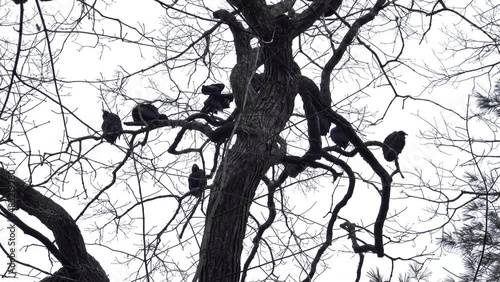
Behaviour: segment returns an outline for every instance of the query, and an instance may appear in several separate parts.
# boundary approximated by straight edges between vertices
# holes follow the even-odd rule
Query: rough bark
[[[35,238],[45,245],[52,255],[64,266],[52,275],[40,281],[48,282],[56,281],[60,282],[65,281],[74,281],[105,282],[109,281],[108,277],[98,261],[93,258],[87,251],[81,232],[73,218],[59,205],[4,169],[0,167],[0,194],[5,197],[15,202],[16,206],[24,211],[40,220],[46,227],[52,231],[55,239],[55,246],[48,238],[24,224],[21,220],[4,209],[2,211],[8,218],[25,233]],[[11,190],[12,184],[15,188],[14,195]]]
[[[246,23],[251,27],[247,30],[229,12],[222,10],[214,12],[214,17],[220,20],[230,28],[233,34],[237,58],[237,62],[231,73],[231,85],[236,104],[240,113],[234,124],[235,128],[252,128],[251,133],[243,130],[234,130],[236,139],[232,148],[227,152],[216,175],[210,197],[198,268],[195,278],[203,282],[214,281],[239,281],[241,268],[241,257],[249,210],[259,183],[269,168],[277,161],[272,156],[272,149],[275,139],[284,128],[292,113],[294,100],[303,82],[300,78],[300,70],[294,61],[292,51],[292,40],[320,17],[328,1],[315,1],[310,9],[292,19],[277,7],[266,6],[264,1],[230,1],[244,16]],[[315,108],[328,113],[332,122],[337,124],[345,123],[344,127],[349,128],[348,135],[356,135],[348,122],[330,109],[331,95],[328,87],[324,85],[326,77],[330,78],[329,68],[336,64],[351,42],[361,26],[372,20],[386,1],[379,0],[371,11],[357,21],[347,34],[341,49],[336,51],[328,65],[328,69],[322,77],[321,93],[310,98]],[[248,90],[249,80],[262,63],[264,67],[264,75],[266,83],[258,94]],[[360,139],[356,136],[353,143],[367,162],[372,162],[376,170],[382,167]],[[377,220],[377,227],[383,226],[388,200]],[[380,234],[376,240],[377,253],[383,256],[383,245]],[[252,37],[258,38],[261,47],[252,49],[250,43]],[[387,200],[388,188],[384,185],[383,201]],[[313,134],[313,138],[321,142],[319,134]],[[385,180],[386,172],[382,171],[379,175]],[[328,241],[325,246],[332,244]]]
[[[264,57],[264,72],[270,82],[262,89],[257,97],[249,97],[245,87],[248,83],[248,79],[255,70],[256,66],[255,53],[249,48],[248,39],[244,34],[239,34],[236,27],[233,31],[236,43],[238,59],[231,75],[231,84],[235,98],[236,105],[242,110],[235,126],[252,127],[257,134],[237,133],[234,145],[228,152],[222,163],[216,176],[210,198],[200,258],[199,275],[200,281],[239,281],[243,243],[250,207],[259,183],[274,161],[272,157],[272,145],[273,141],[283,129],[290,117],[293,109],[293,102],[298,89],[297,82],[292,78],[298,75],[298,71],[293,60],[291,38],[276,31],[280,31],[280,26],[274,26],[267,29],[263,28],[259,33],[266,37],[274,33],[275,37],[268,43],[263,43],[263,52],[259,55]],[[234,18],[230,18],[227,13],[220,11],[216,16],[224,20],[234,27]]]

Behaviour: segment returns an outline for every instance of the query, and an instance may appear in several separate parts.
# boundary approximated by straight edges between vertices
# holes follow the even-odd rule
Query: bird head
[[[106,119],[109,113],[109,112],[105,110],[101,110],[103,111],[103,116],[102,114],[103,119]]]
[[[194,164],[192,167],[192,172],[195,172],[199,170],[199,166],[198,168],[197,164]]]
[[[403,131],[398,131],[398,133],[404,137],[404,136],[409,135]]]

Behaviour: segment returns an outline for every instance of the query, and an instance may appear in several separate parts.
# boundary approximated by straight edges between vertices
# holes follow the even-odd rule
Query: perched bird
[[[19,0],[14,0],[12,1],[16,4],[20,4],[22,2]],[[42,2],[46,2],[51,1],[53,0],[39,0]],[[25,3],[28,1],[26,0],[21,1],[24,3]]]
[[[196,197],[200,197],[202,194],[207,182],[206,176],[204,171],[200,169],[199,168],[195,163],[192,167],[192,171],[190,175],[189,174],[188,182],[189,190],[192,191],[192,195]]]
[[[405,145],[405,137],[407,134],[403,131],[394,131],[394,132],[388,135],[385,139],[383,143],[387,145],[395,151],[390,150],[384,146],[383,149],[383,154],[385,159],[390,162],[394,161],[397,157],[402,151]]]
[[[210,95],[204,102],[204,106],[201,110],[201,112],[206,113],[216,113],[223,110],[224,108],[224,98],[222,97],[218,97],[214,95]]]
[[[135,122],[150,122],[156,120],[168,120],[167,116],[163,114],[159,114],[158,110],[154,105],[147,103],[141,103],[134,107],[132,111],[132,117]]]
[[[324,15],[325,17],[329,17],[333,15],[337,10],[340,6],[342,2],[342,0],[332,0],[330,3],[330,4],[329,8],[325,11]]]
[[[324,15],[324,17],[328,17],[332,16],[335,12],[340,6],[342,2],[342,0],[331,0],[328,7],[325,12]],[[309,1],[314,1],[312,0],[306,0]]]
[[[216,83],[218,84],[204,85],[203,85],[201,90],[203,94],[209,95],[212,94],[220,94],[223,90],[225,87],[225,85],[221,83]]]
[[[330,137],[335,144],[339,147],[346,149],[349,143],[349,139],[345,134],[344,130],[337,126],[330,131]]]
[[[255,92],[257,93],[263,88],[264,84],[264,74],[260,73],[255,73],[251,79],[250,83]]]
[[[319,121],[320,133],[321,136],[325,136],[328,134],[331,124],[331,123],[326,115],[319,113],[321,114],[318,114]]]
[[[204,101],[204,106],[201,110],[201,112],[206,113],[216,113],[230,107],[230,103],[232,102],[234,97],[229,94],[221,94],[222,90],[225,88],[225,84],[216,84],[206,85],[202,86],[202,94],[209,95],[209,97]]]
[[[114,144],[119,137],[121,133],[122,129],[123,130],[120,118],[115,114],[109,112],[105,110],[103,110],[103,122],[101,127],[103,131],[103,138],[108,142],[112,144]]]

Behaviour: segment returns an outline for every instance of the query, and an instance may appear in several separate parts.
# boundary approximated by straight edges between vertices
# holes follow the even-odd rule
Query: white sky
[[[416,190],[401,188],[401,185],[418,185],[418,180],[412,174],[419,170],[432,181],[436,181],[433,170],[428,161],[437,159],[450,168],[462,158],[456,152],[446,156],[417,136],[430,127],[416,115],[432,120],[445,121],[451,126],[460,127],[466,126],[455,116],[428,102],[408,100],[395,100],[381,123],[374,125],[362,124],[364,140],[381,140],[394,130],[403,130],[408,133],[407,144],[399,160],[406,178],[395,175],[390,214],[398,214],[397,221],[416,230],[437,227],[444,219],[436,218],[425,224],[412,225],[415,220],[429,217],[422,210],[428,203],[403,197],[402,193],[419,194]],[[97,43],[95,36],[81,35],[73,36],[58,35],[52,46],[58,48],[66,40],[63,51],[56,65],[56,72],[60,78],[69,81],[81,81],[112,77],[119,68],[131,72],[145,68],[158,60],[156,49],[146,46],[140,47],[119,41],[105,42],[106,48],[80,48],[82,43],[92,47]],[[135,228],[115,236],[113,225],[104,228],[101,234],[90,231],[95,224],[102,224],[110,217],[92,218],[79,222],[90,252],[102,265],[112,281],[129,281],[128,276],[137,272],[139,265],[137,260],[128,265],[122,256],[119,264],[114,257],[122,255],[112,249],[135,253],[140,246],[140,208],[133,211],[134,219],[126,218],[123,223],[130,223]],[[429,88],[427,76],[431,74],[420,68],[411,69],[399,66],[394,71],[399,80],[395,85],[399,93],[446,104],[448,108],[464,113],[468,94],[475,90],[488,89],[493,75],[479,77],[475,80],[459,81]],[[364,89],[362,100],[343,99],[350,96],[368,83],[372,74],[362,69],[357,73],[338,72],[333,81],[333,102],[346,111],[351,107],[366,107],[372,122],[381,118],[393,94],[381,80]],[[331,177],[318,177],[315,191],[299,186],[285,188],[289,208],[294,206],[297,215],[307,211],[309,217],[314,215],[315,221],[325,224],[329,219],[324,214],[332,204],[331,189],[336,189],[333,205],[342,197],[347,182],[331,184]],[[443,35],[442,30],[457,23],[457,19],[448,15],[434,18],[433,27],[421,44],[409,40],[402,58],[409,65],[415,64],[437,70],[447,63],[436,58],[447,44],[452,44]],[[83,82],[64,83],[62,90],[64,105],[95,130],[100,132],[103,89],[96,89]],[[46,125],[30,131],[32,152],[50,153],[61,150],[62,124],[53,103],[45,102],[26,117],[26,121]],[[145,195],[165,194],[167,190],[179,195],[187,191],[187,177],[192,163],[201,161],[193,155],[176,159],[164,153],[159,162],[164,165],[176,162],[158,181],[152,180],[153,176],[145,172],[142,191]],[[159,30],[160,16],[164,13],[154,1],[122,0],[103,10],[109,17],[120,17],[136,28],[143,26],[156,37],[167,30]],[[350,241],[343,237],[335,242],[323,258],[329,267],[316,281],[353,281],[358,258],[351,253]],[[354,197],[339,215],[359,224],[369,225],[374,221],[380,199],[372,187],[358,181]],[[162,66],[146,73],[147,77],[137,76],[126,85],[126,94],[133,98],[154,99],[159,94],[150,88],[151,83],[157,84],[160,91],[173,100],[178,94]],[[67,199],[53,198],[75,217],[86,203],[78,174],[73,171],[65,185],[46,187],[59,194]],[[187,269],[198,259],[198,247],[194,241],[180,241],[172,232],[162,237],[162,242],[174,246],[166,254],[170,260],[178,262],[180,268]],[[165,199],[146,205],[146,228],[161,229],[175,211],[176,200]],[[131,205],[138,190],[136,177],[118,173],[122,180],[104,197],[117,205]],[[93,148],[98,143],[92,139],[82,143],[82,151],[90,150],[89,157],[97,159],[103,164],[115,165],[124,156],[120,149],[105,143]],[[184,104],[208,74],[202,68],[188,81],[189,69],[178,68],[171,73],[182,90],[181,99]],[[434,251],[433,243],[436,237],[422,236],[413,242],[385,247],[389,254],[405,258],[417,254],[425,245],[430,253]],[[164,152],[179,129],[172,129],[162,132],[151,132],[149,146],[140,154],[151,157],[149,150]],[[19,258],[47,270],[54,271],[60,267],[50,268],[44,248],[33,247],[19,250]],[[88,194],[93,195],[110,181],[109,171],[102,168],[86,176]],[[65,1],[42,2],[43,9],[49,14],[56,13],[60,21],[72,10],[77,13],[80,8]],[[439,261],[432,261],[433,281],[444,278],[443,265],[458,272],[462,271],[456,257],[439,257]],[[136,102],[120,98],[114,101],[110,95],[107,102],[112,111],[119,114],[123,121],[130,120],[130,111]],[[297,261],[288,261],[286,265],[278,266],[279,280],[305,278]],[[378,266],[386,278],[390,274],[390,260],[376,258],[375,254],[367,254],[363,271]],[[394,31],[386,31],[373,39],[388,53],[397,52],[400,43],[393,44]],[[94,133],[70,116],[70,136],[75,138]],[[365,177],[370,178],[373,174],[358,156],[347,162]],[[12,1],[0,0],[0,11],[10,9],[9,19],[14,19],[19,11]],[[18,212],[19,216],[50,237],[46,228],[23,212]],[[97,25],[96,33],[104,27],[109,35],[118,31],[117,25],[107,22]],[[267,211],[254,204],[251,212],[262,222],[267,215]],[[370,61],[370,54],[357,47],[352,54],[361,61]],[[27,43],[35,37],[35,18],[27,23]],[[48,167],[38,167],[34,178],[35,183],[45,179]],[[313,233],[320,230],[316,224],[297,226],[297,231]],[[19,231],[17,236],[20,245],[37,244]],[[199,231],[205,219],[199,210],[193,220]],[[12,27],[0,27],[0,36],[16,35]],[[234,54],[228,53],[222,65],[230,68],[234,62]],[[163,104],[159,111],[166,111],[170,117],[177,118],[175,110]],[[214,9],[228,6],[220,1],[205,1]],[[216,77],[229,87],[227,73],[217,72]],[[34,1],[25,4],[28,19],[33,15]],[[406,270],[406,262],[397,262],[395,275]],[[200,109],[203,101],[194,94],[197,103],[189,102],[194,109]],[[312,77],[318,82],[317,72],[306,68],[303,73]],[[250,273],[249,279],[260,279],[263,273],[256,270]],[[26,167],[20,167],[15,174],[22,178],[27,176]],[[169,273],[166,277],[176,281],[182,281],[178,273]],[[0,242],[5,242],[8,233],[0,227]],[[139,39],[133,31],[126,29],[127,39]],[[184,143],[184,147],[201,145],[198,139]],[[270,229],[265,234],[275,239],[289,235],[273,234]],[[345,235],[337,226],[344,221],[339,219],[336,224],[336,236]],[[291,142],[292,147],[304,148],[304,141]],[[213,163],[208,150],[205,154],[208,167]],[[90,29],[89,21],[83,21],[80,29]],[[481,38],[464,26],[462,32]],[[193,202],[183,203],[184,212],[192,207]],[[187,228],[184,239],[189,239],[193,232]],[[262,187],[257,190],[258,195],[266,194],[266,190]],[[173,33],[189,29],[180,25]],[[214,23],[201,21],[206,29]],[[127,145],[123,138],[117,144],[122,147]],[[366,234],[359,233],[360,238],[371,240]],[[256,202],[265,205],[266,198],[262,198]],[[232,39],[227,31],[223,34],[227,40]],[[32,281],[32,278],[19,278],[18,281]],[[2,255],[0,265],[6,265],[6,260]],[[108,248],[92,245],[95,243],[105,244]],[[46,16],[47,23],[50,27],[54,23]],[[380,149],[374,152],[382,160]],[[423,28],[415,25],[414,29],[422,32]],[[388,222],[388,227],[397,227],[394,223]],[[184,44],[190,44],[190,38],[186,38]],[[54,92],[49,83],[47,91]],[[205,13],[197,16],[209,18]],[[483,133],[482,129],[477,132],[479,137]],[[393,169],[393,164],[383,163]],[[361,281],[367,281],[364,273]],[[246,243],[250,244],[253,233]],[[79,194],[76,200],[70,197]],[[314,242],[305,240],[310,246]],[[267,249],[261,249],[267,256]],[[196,236],[201,240],[201,232]]]

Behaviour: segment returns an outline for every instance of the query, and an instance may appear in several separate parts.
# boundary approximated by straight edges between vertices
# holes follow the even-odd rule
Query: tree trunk
[[[251,96],[242,84],[245,77],[252,65],[247,63],[251,58],[238,58],[239,63],[234,67],[231,76],[231,83],[238,107],[241,109],[240,119],[237,126],[253,129],[251,134],[237,134],[235,143],[227,153],[215,178],[210,197],[203,240],[200,255],[199,277],[201,282],[228,281],[239,281],[241,266],[241,256],[249,212],[255,193],[260,181],[276,160],[272,155],[273,142],[283,129],[290,117],[293,110],[294,99],[297,93],[297,83],[294,78],[299,74],[292,57],[292,42],[290,38],[277,36],[273,41],[262,48],[266,83],[257,96],[242,98],[244,92]]]

